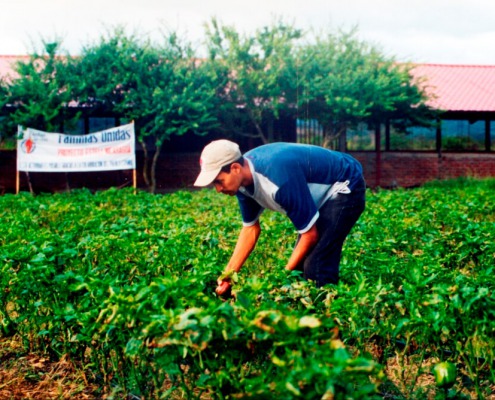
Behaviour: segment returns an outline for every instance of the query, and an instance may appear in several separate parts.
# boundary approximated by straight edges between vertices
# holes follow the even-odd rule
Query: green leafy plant
[[[33,196],[25,193],[0,197],[0,335],[19,338],[27,349],[42,351],[55,360],[67,355],[83,364],[108,393],[125,393],[146,398],[175,396],[224,399],[243,398],[379,398],[396,372],[398,387],[406,398],[420,393],[420,375],[432,373],[424,364],[428,360],[445,360],[457,366],[457,378],[455,389],[461,391],[467,381],[478,397],[486,397],[495,380],[492,367],[495,359],[494,288],[494,180],[466,180],[432,184],[413,190],[367,192],[367,209],[346,242],[341,265],[341,283],[318,289],[295,272],[288,274],[283,266],[297,238],[287,218],[267,211],[261,218],[262,234],[258,246],[242,271],[233,277],[232,297],[224,299],[215,295],[216,280],[230,256],[241,225],[235,200],[207,190],[158,195],[124,189],[92,193],[87,190],[76,190],[71,193]],[[391,371],[389,360],[396,360],[398,371]]]

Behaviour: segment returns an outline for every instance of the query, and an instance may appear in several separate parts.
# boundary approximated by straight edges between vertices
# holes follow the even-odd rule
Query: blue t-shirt
[[[362,168],[359,162],[347,154],[330,150],[318,146],[288,143],[273,143],[258,147],[244,154],[244,158],[248,162],[253,178],[253,185],[249,187],[241,187],[237,194],[244,226],[249,226],[255,224],[264,208],[281,212],[287,215],[300,234],[309,230],[319,217],[318,209],[337,193],[349,193],[362,178]]]

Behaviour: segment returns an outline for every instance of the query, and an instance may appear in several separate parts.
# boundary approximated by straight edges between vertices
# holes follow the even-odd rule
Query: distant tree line
[[[77,123],[82,112],[112,115],[122,119],[135,121],[137,136],[145,154],[144,179],[153,191],[156,162],[163,146],[172,135],[182,135],[187,132],[203,135],[214,130],[234,140],[247,136],[265,143],[284,139],[273,130],[273,123],[282,115],[292,118],[315,119],[323,128],[323,136],[330,141],[361,122],[374,124],[389,119],[399,119],[404,123],[420,123],[431,119],[432,111],[425,105],[426,93],[411,79],[410,66],[385,55],[375,46],[358,39],[356,31],[331,33],[318,36],[301,30],[278,19],[250,34],[241,34],[236,28],[212,19],[205,25],[204,48],[206,54],[201,57],[192,44],[174,32],[168,33],[157,43],[136,33],[131,34],[121,27],[116,27],[102,35],[96,42],[84,45],[79,55],[64,54],[61,41],[50,42],[42,40],[42,51],[31,54],[28,62],[18,62],[15,67],[18,78],[0,77],[0,108],[3,113],[1,135],[15,135],[17,125],[58,132]]]

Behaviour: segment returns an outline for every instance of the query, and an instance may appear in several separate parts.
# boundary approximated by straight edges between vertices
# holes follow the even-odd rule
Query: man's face
[[[230,172],[220,172],[219,174],[213,182],[213,184],[217,192],[233,196],[237,193],[242,181],[241,169],[239,164],[232,164]]]

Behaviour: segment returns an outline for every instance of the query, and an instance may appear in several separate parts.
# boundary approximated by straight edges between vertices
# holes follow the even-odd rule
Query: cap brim
[[[220,168],[216,170],[206,171],[201,171],[196,180],[194,183],[194,186],[201,187],[207,186],[211,184],[220,172],[222,168]]]

